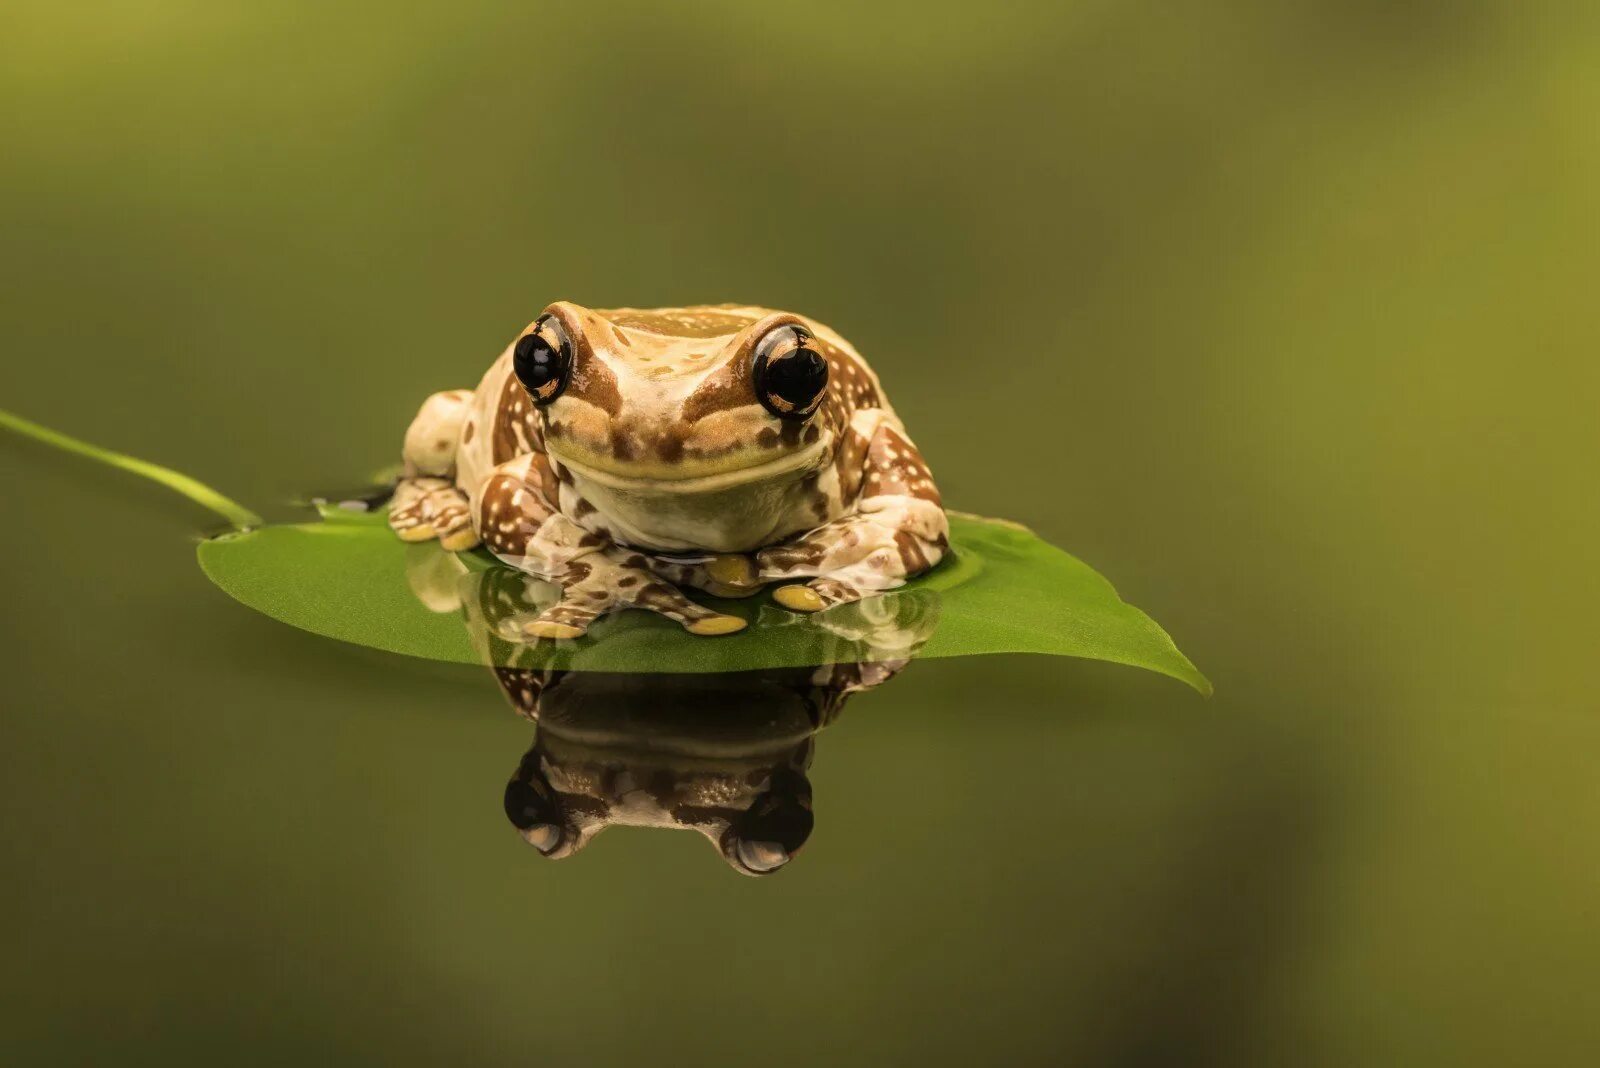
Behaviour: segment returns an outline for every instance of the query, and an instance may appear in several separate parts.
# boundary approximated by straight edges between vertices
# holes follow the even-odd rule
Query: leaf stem
[[[241,530],[262,526],[262,518],[249,509],[193,478],[165,467],[96,446],[50,429],[0,409],[0,426],[67,452],[83,456],[161,484],[222,517]]]

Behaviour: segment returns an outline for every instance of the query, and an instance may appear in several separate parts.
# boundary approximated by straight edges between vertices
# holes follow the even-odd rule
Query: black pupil
[[[817,351],[804,347],[797,347],[768,361],[764,370],[762,388],[767,394],[782,399],[799,414],[809,408],[826,387],[828,372],[826,361]]]
[[[508,784],[504,797],[505,813],[512,824],[522,831],[541,824],[556,822],[554,807],[548,799],[526,782],[514,780]]]
[[[538,400],[551,401],[560,390],[567,368],[567,360],[561,348],[555,346],[539,331],[522,336],[517,342],[513,352],[514,372],[526,389]]]
[[[809,805],[809,788],[801,779],[797,790],[778,782],[774,783],[775,791],[759,798],[739,823],[738,834],[743,840],[775,843],[792,856],[805,844],[813,829],[814,817]]]

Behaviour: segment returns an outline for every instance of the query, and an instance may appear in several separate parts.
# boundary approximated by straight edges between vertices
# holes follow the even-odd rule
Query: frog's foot
[[[389,525],[401,539],[408,542],[420,542],[437,538],[444,549],[454,552],[464,551],[477,546],[479,539],[471,521],[468,498],[451,482],[442,478],[414,477],[401,480],[396,489],[389,515]]]
[[[946,515],[936,501],[912,495],[876,493],[860,505],[861,511],[837,519],[805,534],[760,550],[755,557],[760,579],[771,582],[791,582],[776,589],[775,598],[782,607],[801,612],[817,612],[902,586],[906,581],[927,571],[940,560],[948,547]],[[876,469],[869,474],[868,483],[887,476]]]
[[[895,533],[852,518],[814,531],[801,540],[764,549],[756,555],[761,578],[768,581],[791,581],[774,589],[774,600],[782,607],[796,612],[813,613],[854,602],[903,585],[909,570],[899,545],[894,541]]]
[[[627,554],[625,562],[597,554],[570,562],[558,580],[562,588],[562,599],[523,626],[528,637],[567,639],[582,636],[596,619],[609,612],[626,606],[647,609],[680,624],[692,634],[712,636],[736,633],[746,627],[746,621],[736,616],[722,614],[693,602],[669,582],[632,560],[642,559],[635,554]]]

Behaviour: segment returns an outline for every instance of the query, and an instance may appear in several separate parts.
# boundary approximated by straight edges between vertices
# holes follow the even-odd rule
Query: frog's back
[[[724,304],[680,307],[598,309],[594,313],[625,331],[637,331],[661,337],[688,340],[704,340],[731,337],[755,322],[774,313],[772,309],[728,303]]]

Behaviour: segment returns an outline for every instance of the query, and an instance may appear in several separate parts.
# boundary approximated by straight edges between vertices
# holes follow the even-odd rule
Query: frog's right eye
[[[829,367],[810,331],[799,324],[785,323],[769,331],[756,345],[754,352],[753,378],[758,400],[771,413],[781,419],[798,421],[809,418],[822,402],[829,381]]]
[[[532,330],[517,340],[512,353],[514,373],[536,404],[545,405],[555,400],[565,389],[570,378],[572,366],[572,343],[560,320],[550,314],[536,321]]]
[[[504,797],[504,807],[508,819],[541,854],[549,856],[559,850],[567,837],[565,813],[548,786],[540,779],[524,779],[519,777],[508,782]]]
[[[757,876],[771,874],[789,863],[804,845],[813,830],[810,787],[804,776],[790,769],[781,769],[774,775],[771,787],[754,802],[749,810],[728,829],[720,843],[723,855],[735,869],[745,874]]]

